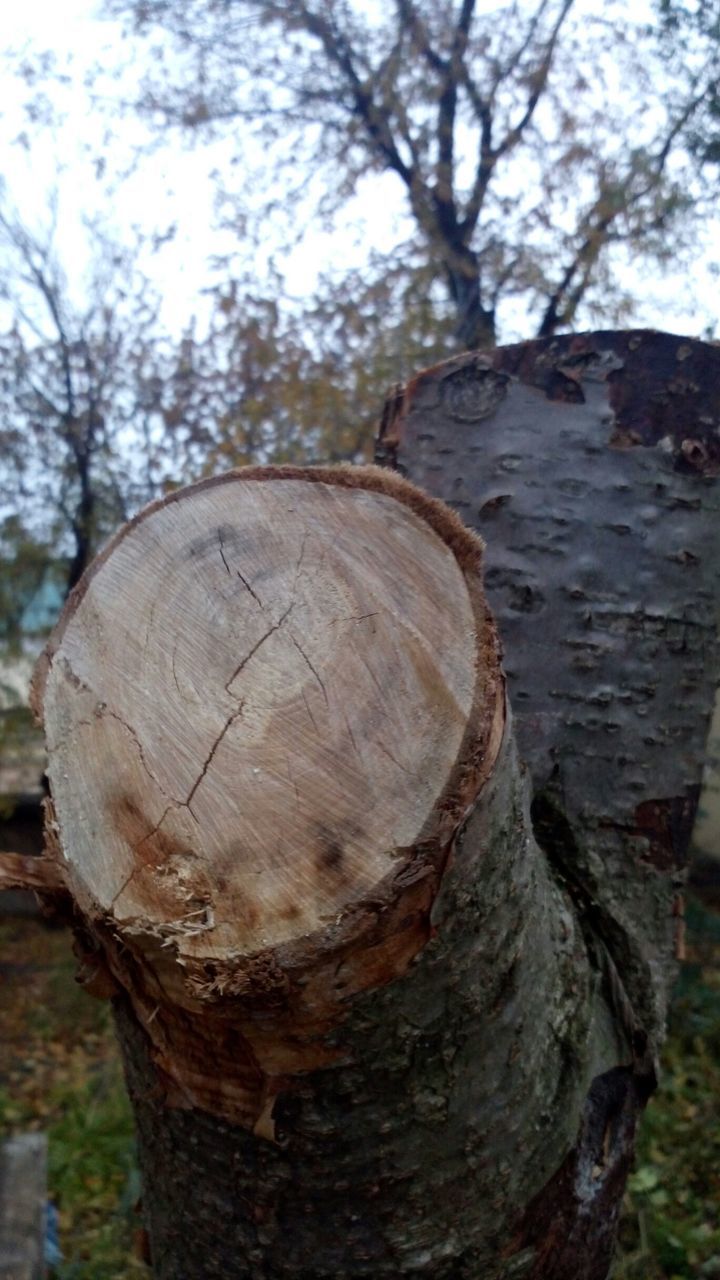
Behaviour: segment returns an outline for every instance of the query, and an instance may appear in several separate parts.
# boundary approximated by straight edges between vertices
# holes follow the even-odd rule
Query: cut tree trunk
[[[266,469],[238,471],[173,494],[125,527],[86,574],[70,600],[36,674],[34,700],[48,739],[50,784],[43,891],[73,917],[83,984],[113,1001],[136,1122],[154,1274],[167,1280],[371,1277],[446,1280],[605,1280],[637,1109],[652,1086],[652,1068],[610,946],[591,933],[571,886],[532,838],[525,774],[516,759],[495,635],[480,585],[481,544],[446,507],[380,469]]]
[[[683,947],[682,886],[705,761],[708,731],[717,685],[717,623],[720,601],[720,349],[713,345],[649,331],[569,335],[459,357],[422,373],[388,400],[379,435],[376,458],[449,503],[468,524],[488,539],[485,584],[501,638],[520,755],[532,777],[534,831],[557,878],[567,886],[594,965],[601,957],[621,979],[615,1017],[629,1028],[636,1066],[648,1077],[663,1037],[668,996]],[[585,1192],[567,1184],[581,1206]]]

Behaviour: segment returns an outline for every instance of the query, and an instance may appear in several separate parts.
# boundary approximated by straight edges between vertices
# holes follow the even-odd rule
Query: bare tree
[[[579,308],[617,321],[629,299],[622,283],[622,255],[630,250],[656,262],[680,251],[681,230],[706,209],[695,165],[682,146],[698,111],[711,70],[711,58],[670,76],[659,59],[656,38],[616,4],[594,14],[575,0],[514,1],[486,14],[471,0],[400,0],[377,9],[347,0],[240,1],[232,5],[196,0],[108,0],[112,13],[125,14],[166,54],[169,33],[176,55],[150,61],[141,106],[158,119],[201,137],[218,130],[232,133],[243,174],[257,171],[258,139],[268,155],[271,202],[278,203],[278,165],[293,170],[305,195],[310,174],[323,171],[322,206],[326,213],[338,208],[366,173],[390,172],[406,195],[418,257],[442,279],[461,346],[476,347],[495,343],[501,307],[515,298],[531,313],[540,336],[573,324]],[[298,208],[287,185],[280,198]],[[220,176],[229,191],[229,173]]]
[[[102,539],[140,503],[157,493],[163,471],[158,449],[160,420],[158,414],[160,346],[157,342],[157,303],[138,276],[132,252],[109,242],[97,227],[91,229],[93,257],[87,282],[69,281],[55,247],[53,226],[35,233],[20,218],[2,208],[0,212],[0,291],[9,319],[0,339],[0,396],[2,403],[0,499],[7,517],[5,531],[9,539],[19,519],[25,535],[46,546],[48,557],[67,561],[66,590],[74,587]]]

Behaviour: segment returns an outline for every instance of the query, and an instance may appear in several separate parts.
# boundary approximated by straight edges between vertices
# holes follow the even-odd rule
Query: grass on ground
[[[0,1136],[36,1128],[48,1131],[50,1196],[58,1208],[63,1262],[55,1273],[57,1280],[147,1280],[149,1271],[133,1252],[133,1237],[140,1224],[134,1209],[139,1193],[131,1119],[107,1003],[94,1000],[76,987],[69,935],[33,919],[0,920]],[[642,1126],[635,1169],[630,1178],[621,1227],[619,1253],[612,1280],[699,1280],[720,1276],[720,918],[693,903],[689,915],[689,959],[683,970],[674,1003],[660,1089],[648,1108]]]
[[[60,1239],[64,1260],[54,1273],[58,1280],[147,1280],[149,1270],[132,1255],[133,1234],[139,1225],[134,1209],[140,1191],[135,1162],[132,1118],[126,1094],[108,1004],[90,998],[74,981],[75,964],[68,933],[33,919],[0,921],[0,1136],[36,1129],[46,1130],[49,1138],[49,1192],[59,1214]]]

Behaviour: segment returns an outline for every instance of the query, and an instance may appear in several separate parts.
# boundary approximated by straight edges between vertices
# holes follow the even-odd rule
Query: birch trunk
[[[375,469],[287,469],[244,470],[183,490],[147,510],[119,534],[74,592],[36,674],[34,702],[45,723],[53,804],[48,811],[45,893],[73,914],[83,982],[93,994],[112,996],[136,1120],[154,1272],[165,1280],[362,1276],[450,1280],[604,1280],[637,1109],[652,1084],[652,1072],[609,948],[591,934],[572,888],[533,840],[524,773],[516,759],[495,635],[480,582],[481,544],[450,511],[397,478]]]

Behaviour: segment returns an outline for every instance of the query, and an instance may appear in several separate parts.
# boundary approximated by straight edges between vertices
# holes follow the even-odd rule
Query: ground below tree
[[[136,1256],[138,1217],[134,1210],[138,1189],[133,1153],[132,1122],[107,1005],[88,998],[75,984],[70,934],[31,919],[0,921],[0,1136],[41,1127],[50,1134],[50,1193],[59,1210],[64,1263],[56,1273],[57,1280],[138,1280],[151,1274]],[[644,1115],[636,1164],[625,1203],[620,1235],[621,1249],[612,1280],[692,1280],[720,1276],[720,915],[691,902],[688,954],[675,996],[660,1088]]]

